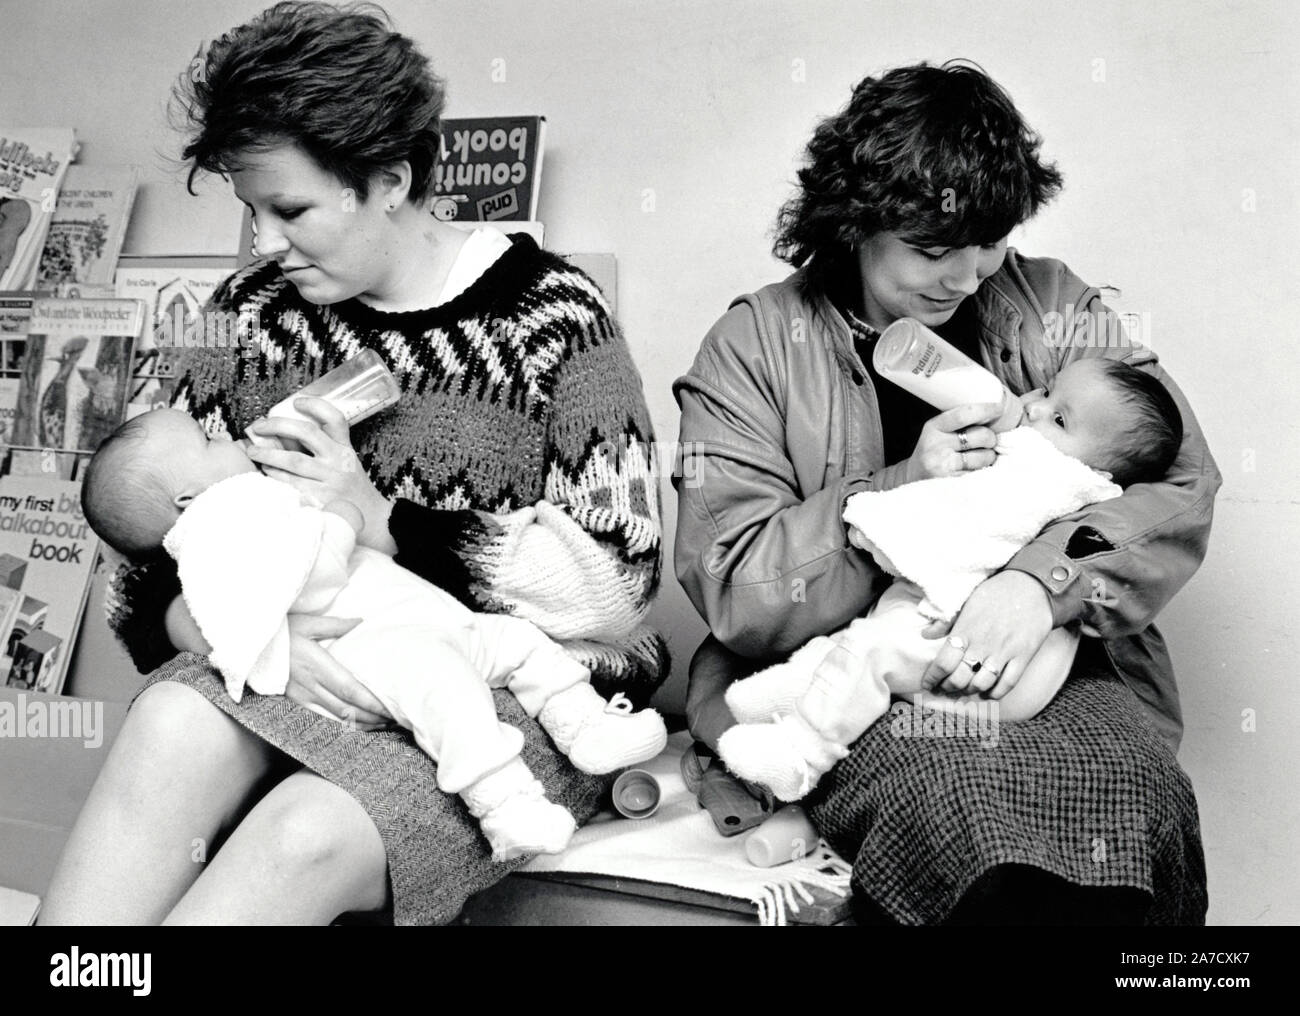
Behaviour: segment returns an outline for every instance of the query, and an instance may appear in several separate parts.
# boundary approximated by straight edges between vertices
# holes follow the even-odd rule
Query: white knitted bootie
[[[830,639],[823,636],[812,640],[783,663],[776,664],[729,685],[725,692],[725,701],[736,720],[741,724],[770,722],[780,715],[793,713],[799,700],[810,686],[818,663],[832,646]]]
[[[472,816],[479,820],[481,830],[492,848],[492,860],[501,862],[525,855],[560,852],[567,846],[576,828],[576,822],[568,810],[548,800],[541,784],[517,756],[503,768],[484,777],[460,793]]]
[[[724,732],[718,740],[718,752],[730,771],[741,778],[768,788],[781,801],[798,801],[811,792],[823,775],[838,761],[848,755],[848,749],[825,739],[795,712],[779,716],[773,723],[737,724]]]
[[[608,773],[655,757],[666,747],[667,733],[662,717],[653,709],[633,710],[630,702],[621,692],[608,702],[599,695],[589,683],[581,682],[551,697],[538,715],[538,721],[559,748],[580,771],[596,775]]]

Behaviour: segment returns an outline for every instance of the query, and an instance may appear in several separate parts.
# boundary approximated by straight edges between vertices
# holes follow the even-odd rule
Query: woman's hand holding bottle
[[[972,403],[944,411],[928,420],[922,429],[915,449],[907,461],[906,482],[938,477],[957,475],[989,466],[995,461],[996,435],[989,425],[998,419],[1003,411],[1000,403]]]
[[[289,451],[253,445],[248,450],[249,457],[267,473],[325,504],[338,500],[348,500],[361,511],[365,523],[358,537],[359,544],[390,555],[396,554],[396,546],[387,528],[393,504],[375,488],[351,445],[348,424],[340,411],[321,398],[304,397],[294,400],[294,408],[313,422],[284,417],[269,417],[257,421],[248,428],[254,434],[296,441],[305,451]]]

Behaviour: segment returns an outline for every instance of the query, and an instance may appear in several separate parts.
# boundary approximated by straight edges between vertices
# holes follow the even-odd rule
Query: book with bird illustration
[[[89,453],[123,421],[132,371],[132,351],[144,320],[144,305],[141,301],[121,299],[39,299],[33,302],[14,418],[9,444],[18,448]]]

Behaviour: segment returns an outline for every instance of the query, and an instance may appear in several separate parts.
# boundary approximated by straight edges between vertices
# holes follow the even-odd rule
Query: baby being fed
[[[719,754],[736,775],[768,787],[782,800],[802,799],[866,729],[887,712],[891,695],[911,697],[915,704],[961,712],[977,700],[935,694],[922,680],[946,641],[922,634],[932,621],[952,622],[979,583],[1002,568],[1048,524],[1093,503],[1120,496],[1125,486],[1164,479],[1182,442],[1182,420],[1173,397],[1155,377],[1118,360],[1089,357],[1062,368],[1051,387],[1023,395],[1021,425],[998,436],[996,461],[987,468],[905,484],[888,491],[855,493],[847,499],[844,514],[851,544],[873,555],[884,570],[898,577],[866,614],[834,634],[814,638],[785,661],[729,686],[724,699],[739,723],[720,735]],[[990,706],[1003,722],[1032,718],[1051,701],[1069,673],[1081,633],[1077,625],[1053,630],[1011,690],[997,689],[1002,661],[966,658],[957,667],[994,674]],[[1082,529],[1074,537],[1086,537],[1080,556],[1108,549],[1104,534]]]
[[[590,672],[533,624],[509,615],[478,613],[376,550],[355,545],[363,519],[355,506],[344,500],[320,507],[286,483],[264,476],[247,456],[242,442],[209,438],[199,423],[179,410],[152,411],[125,423],[101,445],[87,468],[81,497],[87,521],[106,543],[132,559],[166,552],[176,559],[185,602],[210,648],[210,658],[237,702],[246,686],[261,694],[283,694],[289,677],[288,613],[311,613],[362,619],[347,635],[320,644],[366,686],[435,761],[439,788],[460,795],[479,824],[497,860],[563,849],[576,827],[570,812],[546,799],[542,786],[520,758],[523,733],[498,719],[490,689],[507,688],[578,768],[589,773],[608,773],[659,754],[667,740],[662,718],[651,709],[634,712],[622,695],[607,703],[590,685]]]

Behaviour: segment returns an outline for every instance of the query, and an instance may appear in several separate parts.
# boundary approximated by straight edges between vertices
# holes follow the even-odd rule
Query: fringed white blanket
[[[672,734],[663,753],[639,767],[655,776],[662,794],[658,812],[646,819],[629,819],[603,812],[576,833],[567,850],[557,855],[538,855],[521,870],[528,872],[561,872],[595,874],[643,880],[717,894],[751,902],[762,926],[783,925],[804,906],[815,902],[810,890],[817,887],[839,897],[848,895],[851,866],[832,851],[823,839],[807,857],[770,868],[757,867],[748,861],[744,849],[745,833],[730,838],[719,835],[710,817],[686,787],[680,772],[680,758],[690,743],[689,733]]]

